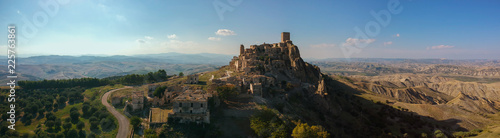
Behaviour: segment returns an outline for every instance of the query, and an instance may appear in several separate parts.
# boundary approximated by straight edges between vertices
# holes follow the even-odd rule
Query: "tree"
[[[54,125],[57,130],[59,130],[62,124],[62,122],[60,118],[57,118],[54,122],[56,123]]]
[[[89,104],[85,104],[85,102],[82,106],[82,112],[85,112],[89,110],[90,109],[90,105]]]
[[[320,126],[310,126],[306,123],[301,123],[300,121],[294,129],[293,129],[291,137],[301,138],[316,137],[321,137],[325,138],[329,137],[330,134],[322,127]]]
[[[65,118],[64,121],[68,123],[71,123],[71,119],[72,120],[69,116],[68,118]]]
[[[19,132],[14,130],[7,130],[9,131],[5,132],[5,136],[7,137],[11,136],[9,137],[19,137]]]
[[[220,98],[223,100],[227,100],[229,97],[233,97],[237,95],[238,94],[235,89],[235,86],[233,85],[224,85],[222,86],[218,86],[216,89]]]
[[[90,129],[95,129],[93,130],[98,129],[99,129],[98,126],[99,126],[99,122],[97,121],[91,121],[90,124]]]
[[[57,135],[56,133],[54,137],[57,138],[64,138],[64,134],[62,133],[57,133]]]
[[[76,119],[77,121],[80,115],[80,113],[79,112],[75,110],[76,111],[71,111],[70,115],[71,119],[76,121]]]
[[[63,128],[67,131],[72,127],[72,124],[68,122],[66,122],[63,124]]]
[[[153,94],[156,98],[157,97],[161,98],[162,97],[164,93],[167,88],[166,86],[160,86],[162,87],[157,87],[154,92]]]
[[[83,104],[82,109],[83,115],[81,116],[85,118],[89,116],[91,112],[89,112],[89,110],[91,107],[87,104]]]
[[[53,104],[53,108],[58,108],[59,106],[57,102]]]
[[[87,134],[86,131],[82,130],[80,130],[79,133],[79,137],[82,138],[86,138]]]
[[[165,80],[167,80],[167,72],[164,70],[159,70],[157,75],[160,79]]]
[[[53,103],[53,99],[46,99],[44,105],[47,110],[47,111],[51,111],[52,109]]]
[[[184,75],[183,71],[182,73],[181,71],[179,74],[180,77],[183,77]]]
[[[50,120],[46,122],[45,121],[45,125],[50,128],[51,128],[55,125],[54,121]]]
[[[271,137],[280,138],[288,137],[290,135],[287,132],[287,127],[283,124],[279,125],[281,126],[276,127],[274,132],[271,133]]]
[[[271,109],[265,108],[261,110],[260,110],[250,117],[250,126],[253,131],[260,137],[287,137],[288,135],[287,131],[289,130],[286,125],[283,122],[276,114],[277,111]]]
[[[68,99],[64,96],[60,96],[58,99],[58,103],[62,104],[60,105],[65,105],[65,104],[67,100]]]
[[[36,103],[30,103],[32,104],[27,104],[29,105],[25,108],[27,108],[29,113],[34,114],[34,116],[36,116],[36,112],[37,113],[39,109],[38,105],[34,104]]]
[[[135,116],[132,117],[130,122],[132,123],[130,124],[134,126],[132,127],[138,127],[142,121],[139,117]]]
[[[99,120],[94,116],[90,117],[89,120],[90,122]]]
[[[29,114],[25,116],[26,120],[30,120],[33,119],[33,115],[31,114]]]
[[[45,112],[45,109],[43,108],[39,109],[38,112],[39,116],[43,116]]]
[[[147,138],[158,138],[158,137],[155,131],[151,129],[146,129],[144,133],[144,137]]]
[[[78,137],[78,131],[74,129],[70,129],[72,130],[68,130],[70,131],[68,132],[66,137],[71,138]]]
[[[101,129],[104,131],[109,131],[115,128],[115,124],[113,120],[109,118],[105,118],[100,121]]]
[[[77,111],[78,111],[78,108],[74,107],[73,106],[70,110],[70,112]]]
[[[77,128],[78,130],[82,130],[85,126],[84,122],[79,121],[77,124]]]
[[[427,133],[421,133],[421,138],[427,138],[428,137]]]
[[[434,134],[436,138],[447,138],[447,137],[442,131],[438,129],[438,130],[435,131]]]
[[[153,83],[156,82],[155,76],[154,76],[152,72],[149,72],[146,76],[146,80],[149,82]]]

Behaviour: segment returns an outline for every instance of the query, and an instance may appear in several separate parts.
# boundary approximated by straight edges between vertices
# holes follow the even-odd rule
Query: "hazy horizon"
[[[177,1],[91,1],[69,0],[67,1],[42,1],[38,2],[24,1],[1,1],[0,5],[10,5],[0,9],[0,24],[5,27],[11,24],[17,25],[18,37],[17,57],[25,57],[41,55],[69,55],[73,56],[84,55],[129,55],[167,53],[172,52],[189,54],[206,53],[237,55],[240,43],[248,47],[255,44],[280,42],[280,32],[290,32],[292,42],[299,47],[302,57],[319,59],[332,58],[397,58],[420,59],[500,59],[499,39],[500,33],[500,20],[495,13],[500,13],[500,2],[496,1],[324,1],[317,2],[297,1],[236,1],[232,3],[217,0],[193,2]],[[6,39],[0,39],[0,51],[6,54]],[[7,38],[7,33],[0,33],[0,37]]]
[[[208,53],[184,53],[174,52],[170,52],[168,53],[157,53],[145,54],[125,55],[116,55],[96,54],[92,54],[72,55],[58,55],[54,54],[38,55],[21,55],[17,57],[22,58],[28,58],[44,56],[61,56],[80,57],[89,56],[100,57],[104,57],[123,56],[127,56],[134,57],[148,55],[170,54],[182,54],[189,55],[210,54],[214,54],[224,56],[236,56],[239,54],[228,54]],[[500,59],[496,59],[478,58],[427,58],[423,57],[419,58],[420,57],[412,58],[404,58],[392,57],[394,58],[388,57],[387,58],[381,57],[355,57],[349,58],[341,57],[323,58],[305,57],[304,60],[317,60],[338,59],[387,59],[407,59],[424,60],[428,59],[433,60],[500,60]],[[0,55],[0,56],[4,56],[6,57],[8,55]],[[229,57],[228,60],[230,60]]]

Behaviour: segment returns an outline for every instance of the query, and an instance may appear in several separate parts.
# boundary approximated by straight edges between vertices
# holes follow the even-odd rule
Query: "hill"
[[[401,107],[397,108],[388,103],[382,101],[380,97],[358,87],[342,76],[322,74],[318,67],[303,61],[298,48],[291,40],[282,37],[282,42],[271,44],[252,45],[247,49],[241,44],[240,49],[240,55],[233,57],[229,64],[216,71],[200,73],[198,74],[200,83],[196,84],[183,84],[189,77],[173,78],[166,82],[158,83],[158,85],[166,86],[171,91],[182,93],[178,88],[202,89],[212,93],[222,100],[220,107],[211,110],[210,129],[221,131],[222,137],[253,136],[266,137],[270,136],[283,137],[289,137],[293,135],[300,135],[299,129],[305,129],[303,124],[314,126],[319,133],[324,134],[325,130],[331,137],[371,137],[410,136],[419,137],[423,134],[432,135],[437,129],[450,137],[454,131],[466,131],[467,129],[458,125],[456,119],[437,119],[422,115]],[[185,129],[173,127],[174,130],[179,130],[189,137],[204,136],[212,134],[193,134]],[[285,32],[282,36],[286,36]]]
[[[67,79],[89,77],[101,78],[131,74],[142,74],[161,69],[165,70],[170,74],[176,74],[180,72],[187,74],[214,70],[223,63],[227,63],[231,56],[216,54],[191,54],[169,53],[162,54],[145,55],[123,56],[109,56],[105,57],[93,56],[60,56],[56,55],[46,56],[39,56],[24,58],[18,58],[17,73],[20,80]],[[9,80],[5,79],[8,74],[7,70],[0,71],[0,76],[4,76],[1,82],[6,82]],[[0,66],[7,68],[6,62]]]

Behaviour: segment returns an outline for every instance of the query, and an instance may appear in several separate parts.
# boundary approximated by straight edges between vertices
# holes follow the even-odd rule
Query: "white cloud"
[[[177,38],[176,34],[171,34],[173,35],[167,35],[167,38],[170,39],[176,39]]]
[[[100,3],[97,5],[100,9],[101,8],[102,11],[107,12],[108,8],[107,6]]]
[[[385,45],[383,46],[391,45],[394,43],[391,41],[389,41],[387,42],[382,43]]]
[[[332,47],[336,47],[336,44],[331,44],[324,43],[320,44],[310,45],[310,47],[317,48],[321,48]]]
[[[125,16],[121,15],[116,15],[116,20],[124,22],[128,20],[127,19]]]
[[[372,43],[377,39],[360,39],[352,38],[349,38],[345,40],[347,41],[342,45],[353,46],[355,46],[361,44],[368,44]]]
[[[147,42],[146,40],[142,39],[137,39],[136,42],[140,44],[143,44]]]
[[[400,37],[400,34],[399,33],[394,36],[399,37]]]
[[[155,39],[153,37],[149,36],[145,36],[145,39],[150,40]]]
[[[226,36],[231,35],[236,35],[236,33],[234,31],[226,29],[219,29],[216,33],[215,31],[216,35]]]
[[[425,49],[429,50],[433,49],[431,50],[440,49],[448,49],[453,48],[456,46],[444,45],[438,45],[436,46],[428,47]]]
[[[209,37],[208,40],[215,41],[220,41],[222,39],[218,37]]]

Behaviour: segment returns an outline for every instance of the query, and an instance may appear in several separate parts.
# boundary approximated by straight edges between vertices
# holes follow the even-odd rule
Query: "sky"
[[[461,0],[326,0],[309,1],[289,0],[152,0],[137,1],[133,0],[39,0],[35,1],[21,0],[1,0],[0,5],[0,24],[6,33],[0,33],[0,52],[7,54],[7,26],[16,25],[17,47],[17,57],[24,57],[42,55],[124,55],[153,54],[174,52],[181,53],[210,53],[238,55],[240,43],[248,47],[255,44],[280,42],[281,32],[290,32],[293,43],[298,46],[303,58],[437,58],[460,59],[500,59],[500,1],[492,0],[471,1]]]

